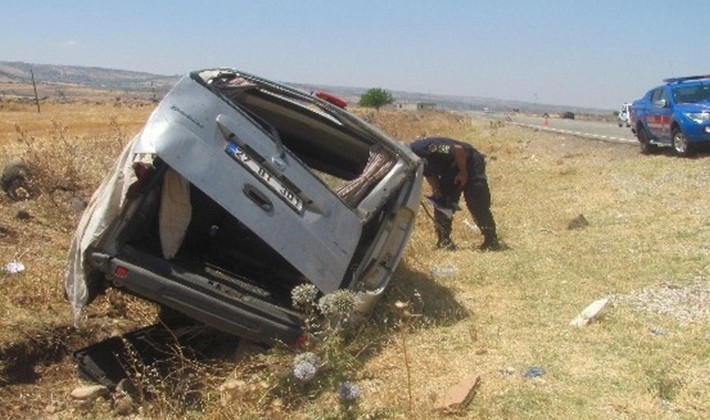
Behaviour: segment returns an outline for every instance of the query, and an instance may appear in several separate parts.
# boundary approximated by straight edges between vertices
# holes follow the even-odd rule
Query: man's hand
[[[467,172],[461,173],[463,172],[459,172],[456,177],[455,176],[454,182],[459,188],[463,188],[466,184],[468,179],[468,175]]]
[[[458,173],[454,179],[454,183],[460,188],[462,188],[466,185],[468,178],[468,171],[467,160],[465,152],[462,146],[456,144],[453,148],[453,152],[454,158],[458,171]]]

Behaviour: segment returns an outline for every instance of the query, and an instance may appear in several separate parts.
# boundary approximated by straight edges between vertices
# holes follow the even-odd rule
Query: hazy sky
[[[658,0],[539,0],[250,0],[201,1],[197,0],[84,0],[28,1],[0,0],[0,60],[102,67],[172,75],[209,67],[233,67],[279,81],[383,89],[450,95],[477,96],[562,105],[616,109],[622,102],[635,99],[666,77],[710,73],[710,4],[705,0],[664,1]]]

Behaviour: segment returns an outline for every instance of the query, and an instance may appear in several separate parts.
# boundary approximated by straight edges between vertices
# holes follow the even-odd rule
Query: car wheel
[[[657,149],[657,146],[650,144],[647,133],[643,127],[639,127],[637,131],[638,132],[637,137],[640,144],[640,149],[642,154],[646,155],[654,153]]]
[[[691,148],[688,143],[681,129],[676,127],[672,132],[672,145],[674,150],[677,155],[683,157],[687,157],[691,155]]]

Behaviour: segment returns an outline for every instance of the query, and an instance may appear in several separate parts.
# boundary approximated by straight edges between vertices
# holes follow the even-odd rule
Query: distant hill
[[[601,109],[537,103],[482,97],[468,96],[442,95],[425,93],[389,90],[396,102],[423,103],[435,103],[437,108],[460,111],[482,111],[486,108],[495,112],[505,112],[513,110],[518,110],[522,112],[542,114],[547,113],[559,113],[570,111],[578,114],[607,115],[615,111]],[[288,84],[307,91],[325,90],[346,99],[350,103],[356,103],[362,94],[370,88],[318,85],[287,82]]]
[[[88,87],[110,89],[139,89],[162,88],[167,90],[178,80],[180,76],[166,76],[147,73],[91,67],[23,63],[23,62],[0,62],[0,82],[31,82],[32,72],[37,82],[74,84]]]
[[[18,84],[30,84],[33,73],[36,83],[54,86],[55,90],[60,88],[65,90],[69,87],[74,86],[80,88],[129,92],[134,97],[145,97],[160,98],[177,82],[182,75],[158,75],[150,73],[92,67],[73,66],[0,61],[0,83],[3,87],[3,95],[8,92],[21,97],[30,94],[27,90],[4,88]],[[554,113],[567,111],[600,115],[612,112],[611,110],[584,108],[479,97],[430,94],[390,90],[396,102],[428,102],[436,104],[436,108],[466,111],[481,111],[486,108],[492,111],[502,112],[516,109],[523,112],[542,113]],[[325,90],[342,97],[350,103],[356,103],[361,95],[369,88],[320,85],[291,82],[284,82],[297,88],[307,91]]]

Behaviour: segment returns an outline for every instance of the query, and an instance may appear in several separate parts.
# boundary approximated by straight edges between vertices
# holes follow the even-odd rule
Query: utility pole
[[[34,76],[32,68],[30,71],[31,73],[31,78],[33,86],[34,91],[35,99],[36,104],[38,113],[41,113],[40,109],[40,105],[37,92]]]

